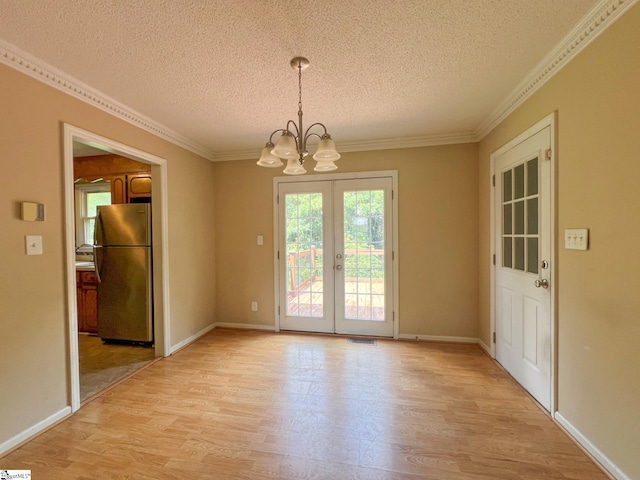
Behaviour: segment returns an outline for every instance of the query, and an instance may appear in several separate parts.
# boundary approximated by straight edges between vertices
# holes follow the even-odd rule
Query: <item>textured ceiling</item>
[[[0,5],[0,38],[144,115],[218,154],[262,147],[274,129],[284,127],[287,120],[297,118],[297,74],[289,65],[290,58],[303,54],[312,62],[303,75],[303,104],[305,123],[323,122],[337,142],[361,142],[435,135],[471,134],[533,69],[594,6],[595,0],[208,0],[148,0],[126,1],[98,0],[1,0]]]

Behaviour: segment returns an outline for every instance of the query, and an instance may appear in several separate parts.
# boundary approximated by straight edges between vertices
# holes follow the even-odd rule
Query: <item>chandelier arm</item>
[[[317,138],[322,139],[322,137],[320,134],[313,132],[309,133],[308,132],[304,138],[306,144],[309,139],[314,136],[319,137]]]
[[[276,133],[281,132],[289,131],[286,129],[280,128],[282,129],[278,129],[272,132],[269,139],[269,143],[273,143],[273,137]]]
[[[300,136],[301,133],[298,127],[294,121],[292,120],[288,120],[286,130],[293,134],[293,135],[296,139]],[[293,130],[291,130],[290,125],[293,125],[294,130],[295,130],[295,135]]]
[[[323,128],[324,134],[325,135],[328,133],[326,128],[324,124],[318,122],[311,125],[306,129],[304,138],[306,139],[310,137],[312,134],[310,134],[310,130],[314,127],[316,126],[320,126]],[[321,136],[318,134],[316,134],[314,135],[318,135],[321,139]]]

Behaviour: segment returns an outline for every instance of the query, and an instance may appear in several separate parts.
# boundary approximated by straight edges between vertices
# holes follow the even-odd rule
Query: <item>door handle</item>
[[[339,264],[335,266],[336,270],[342,270],[343,266],[342,268],[342,265]]]
[[[541,279],[537,279],[536,281],[535,279],[534,285],[538,288],[542,288],[547,289],[549,286],[548,280],[544,279],[540,280]]]

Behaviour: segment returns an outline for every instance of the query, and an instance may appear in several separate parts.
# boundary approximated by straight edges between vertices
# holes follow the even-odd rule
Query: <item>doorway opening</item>
[[[65,196],[68,304],[69,320],[69,344],[71,403],[72,411],[77,411],[82,402],[155,359],[169,354],[168,285],[166,281],[167,263],[167,249],[166,160],[81,129],[64,124]],[[94,234],[97,213],[110,208],[121,208],[153,210],[153,215],[148,217],[146,229],[150,240],[146,248],[149,254],[145,271],[147,298],[139,304],[147,311],[149,334],[144,342],[116,341],[99,328],[101,280],[97,263],[103,262],[104,257],[95,258]],[[114,297],[128,298],[132,295],[129,286],[123,285],[123,294]],[[123,316],[132,314],[131,305],[122,305]],[[148,206],[133,206],[143,203]]]
[[[366,172],[355,174],[315,175],[306,179],[280,177],[274,178],[274,228],[277,238],[274,255],[275,263],[276,329],[357,335],[398,337],[397,240],[397,203],[393,197],[397,187],[397,172],[388,172]]]

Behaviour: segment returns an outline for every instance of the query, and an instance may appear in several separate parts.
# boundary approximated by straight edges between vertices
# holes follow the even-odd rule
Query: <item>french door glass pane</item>
[[[384,190],[371,190],[369,191],[351,191],[344,192],[343,200],[344,210],[344,246],[345,318],[353,320],[372,320],[385,321],[384,262]]]
[[[525,222],[525,218],[524,209],[525,205],[524,201],[518,201],[514,203],[514,234],[524,234],[525,226],[524,228]]]
[[[538,182],[538,159],[534,158],[514,166],[502,173],[503,198],[502,205],[502,266],[533,274],[538,274],[539,244],[539,205]]]
[[[538,194],[538,160],[539,159],[535,158],[527,162],[527,195],[529,196]]]
[[[538,216],[538,197],[527,200],[527,234],[534,235],[538,235],[538,225],[539,221]]]
[[[525,191],[525,169],[524,164],[520,164],[514,168],[514,195],[515,199],[518,199],[524,197]]]
[[[508,236],[503,238],[503,266],[505,267],[512,268],[513,264],[512,263],[512,255],[513,257],[512,248],[512,236]]]
[[[525,270],[525,253],[524,240],[523,236],[514,238],[515,248],[515,269],[523,271]]]
[[[322,193],[305,193],[303,194],[285,194],[286,259],[287,287],[287,315],[291,316],[314,317],[323,317],[323,294],[324,290],[323,275],[323,248]]]
[[[511,203],[503,205],[503,234],[512,234],[512,204]]]
[[[538,238],[527,238],[527,272],[537,274],[538,272]]]
[[[508,170],[503,173],[503,202],[507,202],[512,200],[512,170]]]

